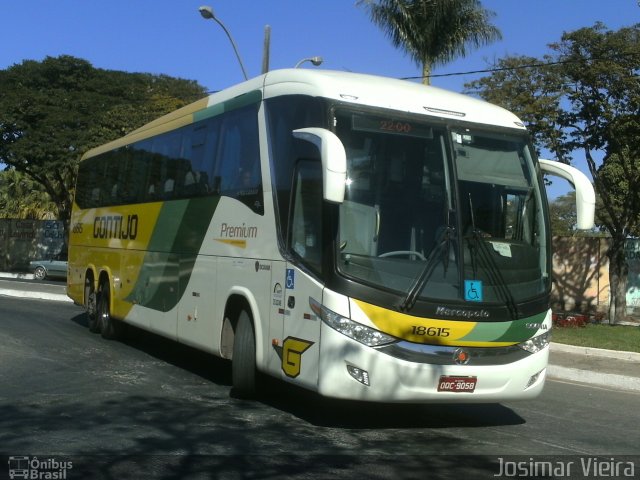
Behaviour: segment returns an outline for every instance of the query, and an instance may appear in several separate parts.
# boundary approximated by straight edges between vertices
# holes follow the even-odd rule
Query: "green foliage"
[[[479,0],[359,0],[358,4],[366,7],[373,22],[379,26],[391,40],[392,44],[409,55],[413,61],[423,68],[423,82],[428,83],[432,66],[445,64],[457,58],[466,56],[470,47],[476,48],[501,38],[501,32],[489,22],[494,13],[483,9]]]
[[[624,351],[640,352],[640,327],[634,326],[619,326],[600,324],[589,324],[583,328],[553,328],[552,335],[552,339],[554,342],[578,346]]]
[[[43,188],[27,176],[15,170],[7,170],[0,173],[0,218],[37,219],[36,220],[57,218],[57,208]]]
[[[500,58],[494,66],[495,72],[488,76],[465,85],[467,94],[477,94],[489,102],[500,105],[516,114],[524,121],[532,136],[539,154],[542,148],[552,151],[558,160],[570,164],[571,147],[567,146],[568,134],[562,127],[561,103],[569,88],[565,83],[561,70],[555,66],[544,66],[554,62],[550,55],[539,59],[525,56]]]
[[[527,57],[511,57],[500,61],[497,68],[505,68],[466,86],[491,102],[505,106],[521,116],[531,130],[538,148],[545,148],[551,151],[559,161],[569,163],[573,154],[579,151],[584,154],[599,198],[598,222],[612,237],[611,247],[608,252],[613,302],[609,317],[618,319],[623,315],[625,303],[626,263],[624,256],[624,245],[627,238],[640,232],[640,147],[637,140],[640,136],[640,80],[640,23],[612,32],[599,22],[594,25],[564,34],[559,42],[550,45],[551,53],[540,60]]]
[[[587,231],[576,229],[577,220],[576,203],[576,194],[574,190],[557,198],[549,203],[549,210],[551,226],[551,232],[553,236],[572,237],[602,237],[607,235],[602,229],[595,228]],[[596,220],[598,216],[606,212],[602,209],[600,197],[596,195]]]
[[[570,192],[569,194],[558,197],[554,201],[549,203],[549,208],[551,227],[551,232],[553,236],[575,236],[576,232],[575,228],[577,221],[577,216],[575,206],[575,192]]]
[[[195,82],[163,76],[98,69],[85,60],[69,56],[46,57],[42,62],[28,60],[0,72],[0,162],[17,171],[27,175],[41,186],[56,206],[58,218],[68,221],[70,213],[77,167],[81,155],[91,148],[119,137],[166,113],[204,96],[205,90]]]

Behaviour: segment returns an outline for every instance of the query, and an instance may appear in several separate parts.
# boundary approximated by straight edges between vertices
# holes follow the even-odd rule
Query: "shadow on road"
[[[264,403],[280,410],[285,411],[313,425],[334,428],[361,429],[393,429],[397,428],[410,429],[466,427],[467,428],[524,424],[526,420],[511,409],[499,404],[395,404],[340,400],[320,397],[316,394],[276,380],[270,379],[264,381],[268,386],[268,391],[259,399]]]
[[[524,424],[525,420],[511,409],[499,404],[385,404],[328,399],[280,380],[262,377],[259,402],[292,415],[312,425],[335,428],[362,429],[481,427]],[[230,362],[148,332],[129,326],[123,343],[162,361],[199,376],[220,386],[231,387],[231,375]],[[86,327],[88,321],[85,314],[74,317],[73,321]]]
[[[123,337],[119,342],[157,359],[175,366],[219,385],[231,386],[231,363],[213,355],[179,343],[153,333],[138,328],[131,325],[125,325],[125,331]],[[89,335],[87,314],[83,313],[72,318],[71,321],[86,328]]]
[[[280,380],[262,376],[259,402],[295,416],[313,425],[337,428],[428,428],[479,427],[522,424],[526,421],[511,409],[499,404],[386,404],[328,399]],[[157,359],[199,376],[220,386],[231,387],[231,373],[230,362],[207,353],[178,343],[152,333],[128,325],[122,343],[145,353]],[[84,313],[71,320],[87,328],[87,318]]]
[[[427,470],[430,478],[452,478],[451,471],[468,478],[489,477],[497,472],[497,459],[485,456],[457,457],[449,455],[477,451],[476,441],[469,429],[489,426],[522,424],[525,420],[502,405],[393,405],[331,400],[274,379],[264,380],[265,394],[257,401],[240,400],[230,397],[230,362],[137,329],[131,329],[123,342],[107,342],[86,330],[86,315],[80,314],[70,319],[79,336],[71,335],[67,328],[49,332],[59,339],[39,342],[35,375],[11,377],[11,382],[21,388],[0,405],[0,455],[74,456],[74,478],[276,478],[301,476],[305,478],[423,478]]]

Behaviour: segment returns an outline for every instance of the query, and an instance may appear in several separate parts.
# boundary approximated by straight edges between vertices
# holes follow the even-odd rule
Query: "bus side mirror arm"
[[[346,155],[344,147],[341,141],[335,134],[328,130],[321,128],[305,128],[292,131],[294,137],[312,143],[319,149],[321,158],[323,174],[323,198],[327,201],[340,204],[344,201],[345,190],[346,186]]]
[[[593,228],[594,224],[595,202],[595,193],[592,185],[586,175],[574,167],[555,161],[539,159],[540,165],[544,173],[561,177],[570,182],[574,187],[576,191],[577,228],[581,230],[587,230]]]

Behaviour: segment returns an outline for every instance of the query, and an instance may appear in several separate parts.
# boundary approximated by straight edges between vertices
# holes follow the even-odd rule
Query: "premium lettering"
[[[222,223],[220,230],[220,237],[229,238],[256,238],[258,233],[257,227],[253,226],[246,226],[244,223],[240,226],[229,225],[226,223]]]

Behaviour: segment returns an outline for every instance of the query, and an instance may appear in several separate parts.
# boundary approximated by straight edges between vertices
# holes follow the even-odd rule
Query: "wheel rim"
[[[46,275],[45,269],[42,267],[37,267],[35,271],[35,277],[38,279],[44,279]]]

